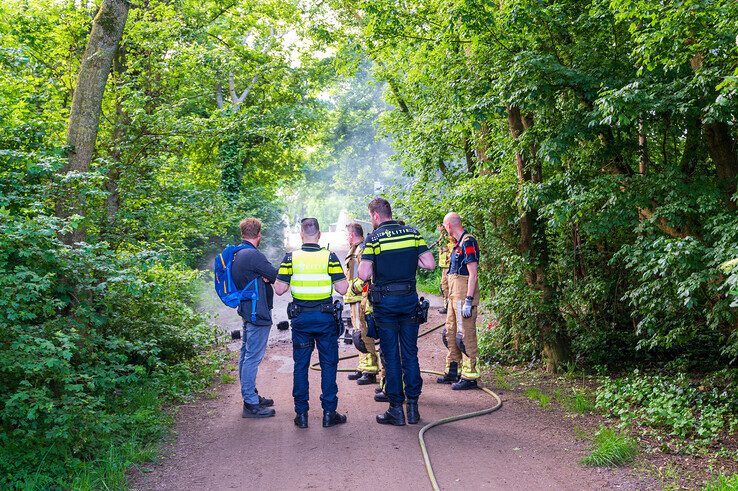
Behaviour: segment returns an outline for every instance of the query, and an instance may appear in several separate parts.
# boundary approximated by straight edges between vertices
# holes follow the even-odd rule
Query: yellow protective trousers
[[[448,268],[442,268],[441,285],[441,289],[444,301],[444,306],[448,309],[449,291],[448,272]]]
[[[446,360],[446,374],[451,362],[456,362],[461,365],[461,378],[469,380],[477,380],[480,375],[477,365],[478,350],[477,344],[476,320],[478,315],[479,295],[479,289],[477,285],[472,303],[473,307],[471,318],[463,318],[462,310],[467,294],[469,277],[455,274],[448,274],[449,290],[449,302],[446,322],[447,338],[449,350]],[[466,353],[464,356],[456,342],[457,332],[461,332]]]
[[[367,335],[367,328],[365,307],[362,302],[357,302],[349,305],[352,325],[359,328],[361,334],[361,338],[367,348],[367,353],[360,353],[357,370],[364,373],[375,374],[379,372],[378,358],[375,344],[375,340]]]

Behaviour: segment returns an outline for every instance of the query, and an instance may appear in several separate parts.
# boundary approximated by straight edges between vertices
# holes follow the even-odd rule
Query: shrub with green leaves
[[[716,443],[725,433],[738,431],[738,386],[735,372],[724,371],[708,379],[693,383],[684,373],[675,376],[645,375],[635,371],[632,375],[617,379],[604,379],[602,386],[598,389],[596,404],[597,408],[609,415],[619,419],[622,427],[630,426],[634,423],[644,426],[647,432],[658,431],[694,445],[695,450]],[[693,450],[688,444],[684,449]]]
[[[192,361],[215,343],[215,332],[193,308],[202,283],[199,273],[175,265],[151,251],[134,254],[116,253],[103,244],[70,248],[57,240],[56,220],[40,216],[29,220],[5,215],[0,223],[0,309],[4,313],[0,321],[0,488],[32,481],[33,487],[72,486],[74,478],[88,478],[100,456],[108,455],[113,446],[122,471],[136,450],[159,439],[169,418],[161,410],[162,403],[190,392],[203,384]]]

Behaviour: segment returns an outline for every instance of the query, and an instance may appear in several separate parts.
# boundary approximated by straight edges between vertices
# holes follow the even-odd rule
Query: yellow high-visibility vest
[[[293,298],[299,300],[321,300],[330,299],[333,291],[331,277],[328,273],[330,251],[326,249],[322,249],[317,251],[311,251],[297,250],[292,253],[292,268],[293,272],[290,281],[290,287]]]

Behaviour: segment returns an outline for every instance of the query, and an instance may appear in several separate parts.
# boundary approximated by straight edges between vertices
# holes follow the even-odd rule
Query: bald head
[[[443,220],[443,225],[446,230],[451,236],[456,237],[460,235],[463,231],[463,228],[461,218],[459,214],[455,212],[450,212],[446,214]]]

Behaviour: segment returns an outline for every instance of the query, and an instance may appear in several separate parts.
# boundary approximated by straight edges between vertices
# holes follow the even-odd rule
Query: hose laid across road
[[[419,442],[427,473],[434,491],[440,490],[432,465],[430,457],[424,437],[425,433],[432,428],[454,422],[478,417],[489,414],[496,411],[502,407],[502,400],[496,393],[485,387],[480,387],[481,390],[494,398],[497,402],[494,406],[481,410],[449,417],[432,422],[422,427],[418,433]],[[445,322],[420,333],[417,338],[425,336],[445,326]],[[445,374],[441,372],[420,369],[421,373],[430,374],[441,376]],[[359,354],[356,354],[339,357],[339,362],[345,360],[357,358]],[[312,370],[320,371],[319,362],[309,365]],[[355,371],[352,369],[343,369],[339,368],[337,372],[350,372]]]

